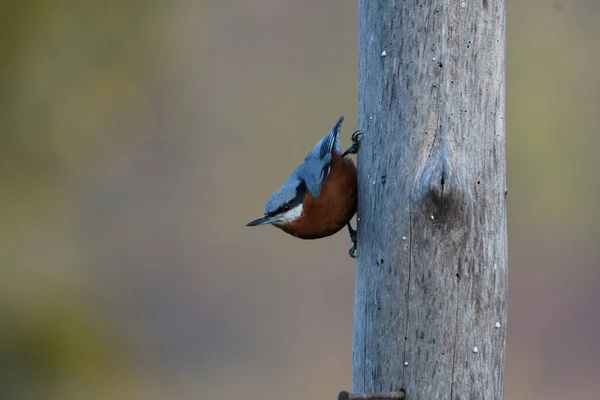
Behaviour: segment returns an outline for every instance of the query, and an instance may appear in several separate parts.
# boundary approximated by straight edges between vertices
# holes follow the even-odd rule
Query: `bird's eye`
[[[288,203],[285,203],[283,206],[284,211],[289,211],[290,207]]]

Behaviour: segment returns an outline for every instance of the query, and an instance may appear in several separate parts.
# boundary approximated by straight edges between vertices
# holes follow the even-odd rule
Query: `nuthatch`
[[[362,133],[358,130],[352,134],[352,145],[342,154],[338,137],[344,117],[342,116],[326,136],[322,138],[280,188],[271,195],[264,208],[264,215],[248,223],[247,226],[271,224],[289,234],[302,239],[317,239],[332,235],[347,225],[353,245],[349,252],[351,257],[355,257],[356,243],[356,232],[349,222],[357,211],[357,168],[351,159],[344,157],[348,154],[356,154],[359,146],[359,137]]]

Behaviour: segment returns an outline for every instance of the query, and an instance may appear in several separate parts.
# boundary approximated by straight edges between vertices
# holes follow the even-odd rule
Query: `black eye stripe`
[[[298,185],[296,189],[296,196],[282,205],[277,209],[267,214],[269,216],[274,216],[286,212],[299,205],[302,204],[306,191],[306,185],[302,180]]]

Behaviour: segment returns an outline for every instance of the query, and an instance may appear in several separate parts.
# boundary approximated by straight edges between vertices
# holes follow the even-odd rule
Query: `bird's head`
[[[266,203],[264,210],[264,215],[248,223],[247,226],[257,226],[267,224],[272,224],[279,227],[283,226],[301,217],[303,209],[303,202],[306,191],[306,185],[302,180],[295,178],[293,174],[279,189],[272,194]]]

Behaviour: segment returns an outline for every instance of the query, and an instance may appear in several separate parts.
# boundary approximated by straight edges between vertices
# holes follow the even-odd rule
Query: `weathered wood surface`
[[[456,1],[430,0],[359,0],[359,127],[365,132],[359,153],[358,254],[353,353],[353,392],[373,392],[405,390],[407,399],[481,399],[490,400],[503,398],[507,304],[506,172],[505,165],[505,0]]]

